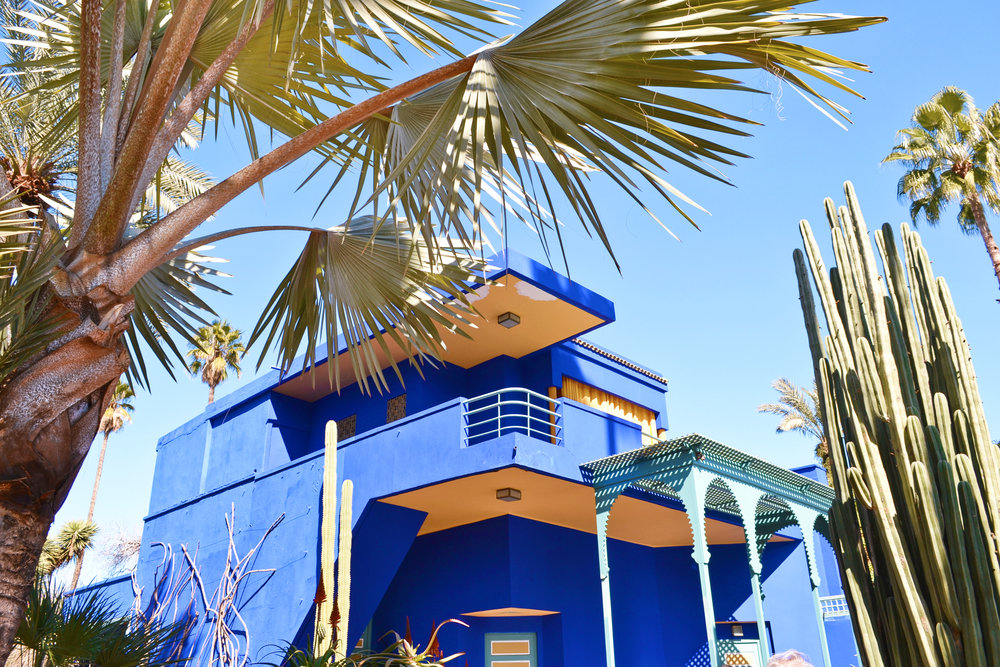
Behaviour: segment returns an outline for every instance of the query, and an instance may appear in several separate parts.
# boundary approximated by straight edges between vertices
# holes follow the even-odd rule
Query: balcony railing
[[[562,421],[560,403],[556,400],[525,388],[505,388],[463,401],[463,434],[466,445],[473,445],[511,433],[518,433],[559,445],[562,441]]]

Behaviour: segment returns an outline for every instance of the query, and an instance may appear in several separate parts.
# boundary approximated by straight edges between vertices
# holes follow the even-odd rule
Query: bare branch
[[[146,185],[152,181],[156,173],[185,129],[230,67],[262,24],[273,12],[275,0],[267,0],[258,21],[247,21],[233,40],[203,73],[195,84],[172,112],[170,116],[158,133],[148,157],[130,208],[134,209]]]
[[[101,193],[100,171],[101,95],[101,28],[102,0],[83,0],[81,8],[81,22],[79,114],[79,149],[77,187],[74,214],[74,227],[87,227],[97,208]]]
[[[105,255],[113,251],[117,245],[131,213],[130,206],[153,142],[174,96],[177,84],[206,14],[211,4],[211,0],[185,0],[179,7],[171,20],[150,67],[150,71],[137,102],[137,112],[114,169],[114,174],[94,217],[96,223],[89,227],[84,238],[84,248],[93,255]]]
[[[109,68],[109,84],[105,107],[104,119],[101,135],[101,144],[100,155],[101,169],[100,174],[102,195],[109,182],[114,162],[114,153],[116,146],[118,119],[121,107],[123,63],[123,50],[126,0],[116,0],[115,12]]]
[[[472,55],[449,64],[378,94],[324,121],[284,143],[184,205],[134,238],[113,255],[101,276],[115,293],[124,294],[147,272],[162,263],[164,257],[191,232],[228,202],[272,173],[306,154],[329,139],[375,115],[385,112],[388,108],[406,98],[444,81],[470,72],[478,56]]]

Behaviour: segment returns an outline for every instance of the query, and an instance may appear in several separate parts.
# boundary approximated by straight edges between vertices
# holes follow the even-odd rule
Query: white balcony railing
[[[466,445],[473,445],[511,433],[518,433],[556,444],[562,441],[562,421],[559,401],[525,388],[505,388],[466,400],[463,404],[463,434]]]

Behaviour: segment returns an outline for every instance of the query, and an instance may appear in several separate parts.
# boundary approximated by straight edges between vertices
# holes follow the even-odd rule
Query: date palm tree
[[[93,522],[97,496],[101,480],[108,441],[111,434],[120,431],[126,423],[131,423],[131,413],[135,410],[131,400],[135,395],[133,389],[128,383],[119,381],[105,410],[98,431],[103,436],[86,522]],[[71,590],[76,588],[83,566],[84,554],[81,552],[75,563],[74,571],[70,585]]]
[[[779,378],[772,382],[772,388],[779,394],[777,402],[761,404],[757,408],[758,412],[778,415],[781,419],[775,432],[797,432],[816,440],[815,456],[826,469],[829,477],[829,449],[820,415],[818,391],[814,381],[812,389],[805,389],[784,378]]]
[[[946,87],[914,110],[910,127],[899,130],[897,144],[883,162],[902,162],[907,170],[898,183],[898,197],[911,200],[910,215],[915,224],[922,216],[931,224],[937,224],[946,205],[956,201],[959,205],[957,220],[964,233],[981,235],[996,276],[1000,283],[1000,249],[987,222],[986,209],[1000,214],[1000,102],[996,102],[983,113],[978,110],[971,96],[965,91],[955,87]]]
[[[195,339],[197,345],[187,353],[193,360],[187,365],[190,372],[196,375],[200,370],[201,380],[209,386],[208,404],[214,403],[215,388],[227,379],[230,368],[240,377],[241,371],[240,362],[245,351],[245,347],[240,341],[242,333],[239,329],[233,329],[226,321],[216,320],[210,325],[200,328]]]
[[[440,353],[440,329],[460,327],[472,309],[461,294],[481,263],[474,258],[483,238],[506,219],[523,219],[548,234],[568,215],[576,217],[610,249],[612,230],[607,229],[588,187],[598,172],[638,201],[651,191],[690,221],[681,205],[692,203],[663,177],[669,162],[722,181],[716,167],[743,155],[726,143],[745,134],[746,119],[689,98],[703,90],[749,91],[738,77],[746,69],[771,72],[836,114],[847,113],[822,87],[847,95],[855,92],[830,70],[865,70],[863,65],[815,49],[797,39],[857,30],[883,19],[807,12],[767,0],[565,0],[511,39],[495,41],[492,33],[512,20],[505,7],[474,0],[336,0],[184,0],[37,0],[23,4],[9,0],[8,42],[25,47],[25,57],[8,61],[8,73],[40,81],[3,104],[62,94],[73,103],[62,124],[75,132],[72,210],[58,227],[40,223],[0,250],[25,265],[0,285],[0,306],[18,303],[19,314],[0,351],[19,353],[0,378],[0,660],[5,658],[24,608],[47,527],[65,498],[122,373],[143,379],[148,356],[167,366],[184,356],[174,338],[192,339],[211,311],[193,289],[211,284],[187,253],[225,238],[277,229],[299,230],[306,236],[303,251],[266,305],[247,346],[259,340],[261,358],[273,346],[285,370],[302,350],[305,367],[315,364],[322,338],[332,356],[341,332],[363,388],[386,386],[377,351],[390,340],[418,359]],[[196,233],[214,213],[270,174],[309,154],[320,161],[311,178],[326,178],[340,201],[349,202],[335,227],[261,225]],[[251,162],[165,214],[146,193],[199,113],[208,124],[232,123],[245,131]],[[384,69],[425,54],[447,61],[410,80],[386,87]],[[263,127],[276,145],[263,151],[256,138]],[[458,38],[483,45],[469,55],[455,45]],[[3,178],[0,196],[19,193]]]

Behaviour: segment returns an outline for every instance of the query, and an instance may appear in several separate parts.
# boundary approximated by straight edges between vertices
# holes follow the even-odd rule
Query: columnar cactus
[[[1000,561],[996,536],[1000,520],[1000,455],[989,434],[966,339],[944,279],[936,277],[917,233],[901,225],[902,257],[890,225],[874,233],[883,273],[878,272],[875,253],[851,183],[846,183],[847,206],[836,208],[829,198],[825,203],[837,265],[827,272],[807,221],[800,225],[808,261],[798,249],[794,255],[804,316],[820,392],[822,415],[830,448],[836,499],[830,513],[830,527],[863,660],[868,667],[886,665],[935,667],[1000,665]],[[821,339],[808,273],[810,269],[826,320],[827,334]]]
[[[353,482],[349,479],[344,481],[342,486],[337,567],[337,585],[336,598],[339,615],[336,627],[336,634],[337,642],[336,653],[339,660],[346,657],[350,647],[347,646],[348,638],[348,626],[350,602],[352,531],[352,512]]]
[[[321,655],[332,649],[334,620],[335,565],[336,557],[335,551],[337,523],[337,447],[338,435],[336,422],[331,420],[326,423],[324,443],[324,469],[320,536],[320,580],[316,600],[316,615],[314,633],[314,651],[316,655]]]
[[[337,427],[335,421],[329,421],[326,426],[325,438],[324,473],[322,499],[321,530],[320,582],[317,594],[314,639],[314,655],[325,655],[332,651],[339,660],[347,655],[347,639],[350,599],[350,575],[352,540],[352,509],[353,481],[345,480],[342,486],[339,519],[339,541],[337,537],[338,524],[337,501]]]

